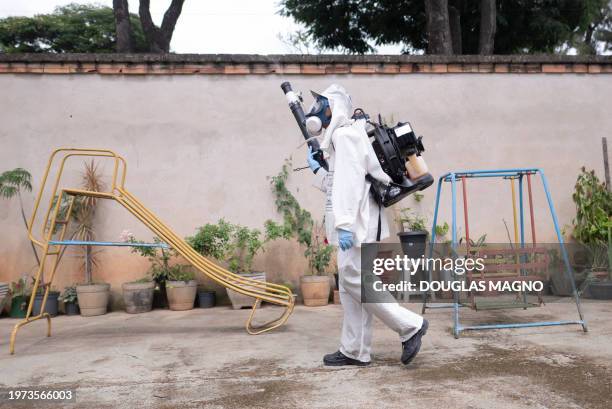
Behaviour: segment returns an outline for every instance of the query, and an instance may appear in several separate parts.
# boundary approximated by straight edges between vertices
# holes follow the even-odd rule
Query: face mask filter
[[[317,116],[310,116],[306,118],[305,123],[306,128],[309,135],[314,136],[318,136],[322,133],[323,125],[321,119]]]

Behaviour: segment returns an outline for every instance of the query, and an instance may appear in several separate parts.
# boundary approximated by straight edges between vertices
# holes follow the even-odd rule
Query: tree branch
[[[167,39],[168,44],[169,44],[176,25],[178,19],[182,11],[182,8],[185,0],[172,0],[171,4],[165,13],[162,23],[161,28],[162,35]]]
[[[158,43],[159,29],[155,25],[152,19],[150,12],[150,0],[140,0],[139,5],[139,15],[144,34],[146,38],[149,45],[149,50],[152,52],[164,52],[159,47]]]
[[[164,15],[161,28],[155,26],[150,13],[150,0],[140,0],[139,7],[139,14],[144,33],[149,45],[150,51],[158,53],[168,53],[170,50],[170,43],[178,19],[182,11],[184,0],[173,0]]]

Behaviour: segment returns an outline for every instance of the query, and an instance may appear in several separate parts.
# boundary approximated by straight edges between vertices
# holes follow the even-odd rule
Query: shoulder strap
[[[382,210],[380,204],[378,205],[379,209],[378,219],[377,232],[376,242],[380,241],[381,237],[381,216]]]

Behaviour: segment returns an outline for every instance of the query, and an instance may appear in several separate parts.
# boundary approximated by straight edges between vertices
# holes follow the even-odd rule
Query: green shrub
[[[221,218],[217,224],[207,224],[199,228],[194,236],[188,237],[185,239],[192,248],[204,256],[223,261],[230,250],[231,237],[235,226],[227,222]]]
[[[606,184],[600,181],[593,170],[588,171],[583,166],[575,184],[575,190],[572,197],[576,207],[576,216],[573,220],[573,237],[587,248],[590,254],[589,264],[593,270],[609,270],[612,263],[612,213],[612,194],[607,188]]]
[[[187,282],[195,279],[195,275],[193,271],[187,269],[185,266],[176,265],[171,268],[168,277],[168,281],[182,281]]]
[[[187,241],[196,251],[205,256],[221,261],[227,262],[230,270],[237,273],[250,272],[254,258],[259,252],[264,250],[265,243],[283,237],[288,237],[286,230],[280,225],[270,220],[265,221],[265,230],[262,236],[261,230],[230,223],[221,218],[217,224],[207,224],[199,228],[194,236],[188,237]]]

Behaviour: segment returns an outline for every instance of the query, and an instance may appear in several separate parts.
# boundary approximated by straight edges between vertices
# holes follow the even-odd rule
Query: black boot
[[[345,366],[349,365],[362,366],[366,366],[370,364],[370,362],[363,362],[346,356],[342,353],[339,350],[334,353],[325,355],[323,361],[326,366]]]
[[[428,321],[424,318],[422,326],[416,334],[406,341],[402,342],[403,353],[402,351],[401,361],[404,365],[408,365],[414,358],[418,353],[420,349],[422,341],[422,337],[426,334],[428,327]]]

